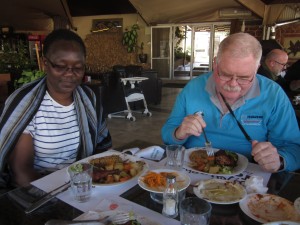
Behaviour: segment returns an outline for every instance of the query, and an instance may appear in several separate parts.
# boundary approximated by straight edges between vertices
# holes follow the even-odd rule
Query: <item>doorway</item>
[[[214,56],[216,56],[220,42],[229,35],[230,31],[230,23],[217,23],[215,24],[207,24],[185,25],[180,25],[172,27],[173,33],[173,51],[171,55],[173,56],[173,70],[171,73],[171,79],[178,80],[189,80],[202,74],[212,71],[212,65]]]

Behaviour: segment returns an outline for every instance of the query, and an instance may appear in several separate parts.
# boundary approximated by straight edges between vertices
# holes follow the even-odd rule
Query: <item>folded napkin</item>
[[[132,216],[143,225],[163,225],[165,224],[180,225],[180,221],[170,218],[164,216],[160,213],[153,211],[152,210],[142,206],[118,196],[110,196],[109,198],[105,198],[100,201],[97,206],[93,207],[93,209],[83,214],[76,218],[76,220],[98,219],[108,216],[111,218],[116,215],[120,213],[126,212],[130,212],[131,216]]]
[[[142,149],[137,148],[139,147],[128,149],[126,149],[121,152],[125,153],[130,154],[135,156],[147,159],[154,160],[161,160],[164,154],[165,150],[159,146],[152,146]]]
[[[245,187],[248,194],[252,193],[256,193],[265,194],[267,192],[268,188],[264,186],[263,185],[263,177],[259,176],[251,176],[250,178],[246,179],[245,183]]]

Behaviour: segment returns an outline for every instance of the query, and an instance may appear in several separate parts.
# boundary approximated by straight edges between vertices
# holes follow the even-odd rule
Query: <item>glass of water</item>
[[[76,201],[80,202],[85,202],[89,200],[91,196],[92,186],[92,179],[93,167],[91,164],[85,163],[78,163],[71,165],[68,169],[68,171],[70,178],[72,192]]]
[[[184,162],[185,150],[184,146],[180,145],[167,145],[166,148],[167,162],[166,164],[167,168],[179,170],[181,170],[183,166]]]
[[[203,199],[201,199],[197,197],[189,197],[181,201],[180,206],[180,219],[181,225],[209,225],[212,207],[210,203]]]

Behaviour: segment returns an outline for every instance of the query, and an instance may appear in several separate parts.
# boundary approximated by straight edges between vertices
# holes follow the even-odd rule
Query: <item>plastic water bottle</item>
[[[163,194],[163,207],[162,214],[167,217],[173,218],[177,217],[178,213],[178,193],[176,181],[176,177],[173,175],[168,175],[167,178],[167,186]]]

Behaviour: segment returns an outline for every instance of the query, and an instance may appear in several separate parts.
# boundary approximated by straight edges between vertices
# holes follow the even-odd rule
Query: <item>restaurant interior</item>
[[[212,70],[213,59],[223,38],[233,33],[240,32],[250,33],[261,42],[264,56],[272,49],[277,48],[285,50],[289,56],[288,64],[291,65],[300,59],[300,0],[190,0],[186,1],[174,0],[170,1],[160,0],[111,0],[107,1],[95,0],[26,0],[11,0],[1,4],[0,11],[0,113],[6,99],[16,88],[23,71],[31,71],[33,77],[37,71],[44,71],[41,62],[44,37],[54,29],[67,28],[77,33],[84,41],[87,50],[85,82],[97,95],[97,100],[101,101],[113,141],[113,149],[120,150],[153,146],[163,146],[160,132],[171,111],[177,95],[189,80]],[[31,214],[24,213],[24,208],[13,202],[10,195],[0,193],[0,224],[42,224],[51,219],[73,219],[99,205],[94,199],[88,203],[76,203],[63,193],[54,198]],[[106,195],[115,203],[128,205],[127,200],[136,204],[130,207],[145,216],[151,217],[157,224],[179,224],[179,217],[169,220],[161,216],[161,205],[146,191],[141,189],[133,180],[123,187],[115,185],[115,194],[110,196],[109,187],[104,187],[103,192],[96,186],[93,196]],[[270,174],[259,171],[253,166],[239,179],[244,181],[252,175],[259,175],[267,180],[270,193],[277,194],[291,201],[299,197],[300,173]],[[225,203],[225,207],[221,204],[214,205],[210,224],[267,224],[267,221],[257,219],[240,209],[238,204],[229,205]],[[130,102],[134,120],[127,117],[128,109],[126,104],[124,86],[120,79],[125,77],[136,77],[145,78],[139,85],[145,98],[150,114],[145,115],[139,111],[144,109],[143,102]],[[64,182],[57,172],[54,180],[54,176],[34,183],[33,186],[44,193],[51,191],[55,186]],[[125,33],[137,32],[133,46],[124,41]],[[300,119],[299,105],[294,106],[296,114]],[[300,93],[296,91],[288,97],[292,98]],[[43,182],[53,182],[53,185],[45,186]],[[150,209],[149,212],[142,210],[140,206]],[[192,171],[192,184],[196,179]],[[115,113],[120,114],[122,118],[114,117]],[[13,193],[19,197],[20,193]]]

